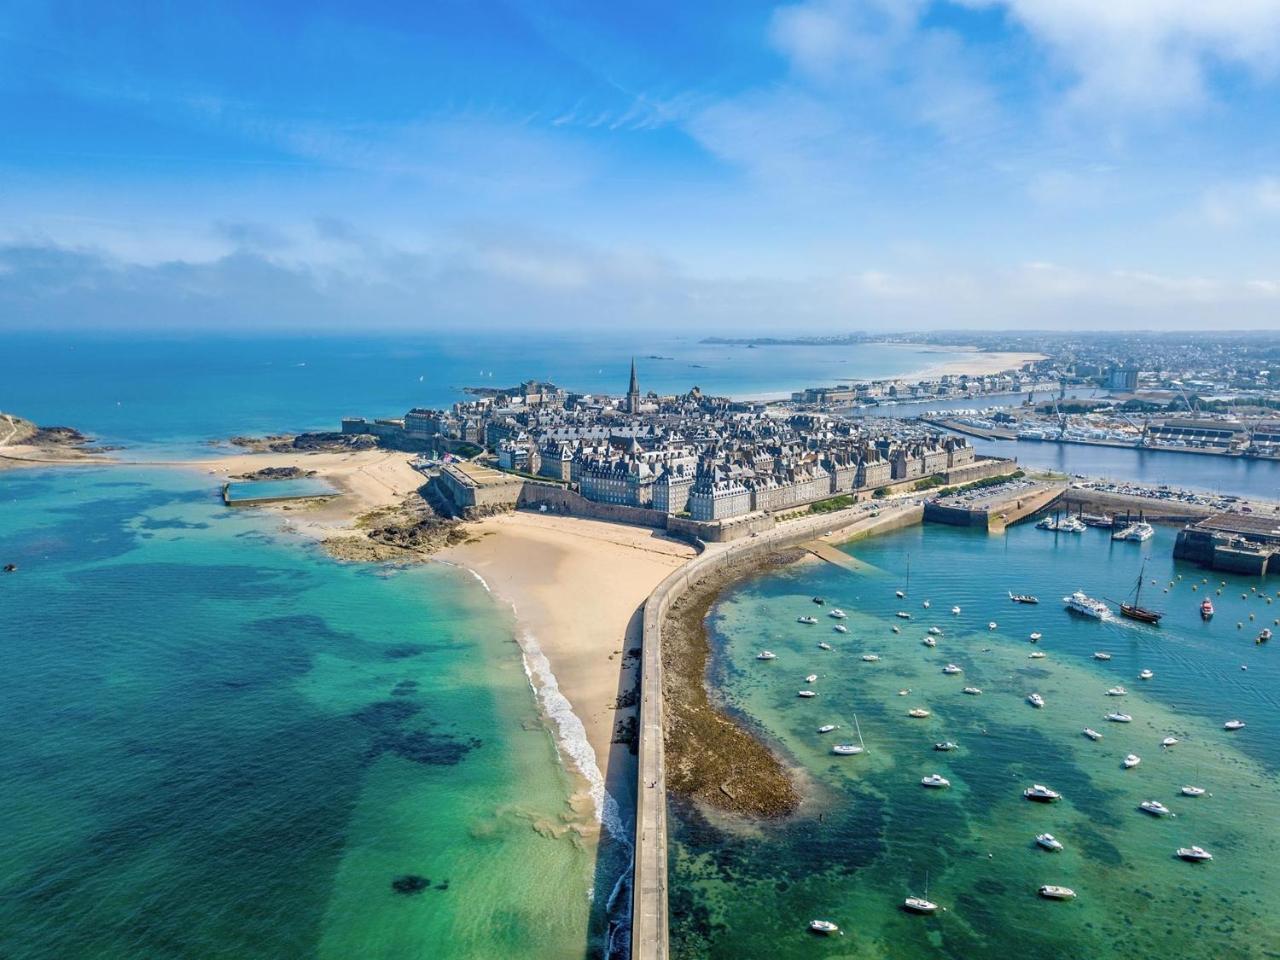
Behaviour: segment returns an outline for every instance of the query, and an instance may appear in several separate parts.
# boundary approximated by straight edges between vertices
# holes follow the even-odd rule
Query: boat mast
[[[1134,598],[1134,607],[1139,607],[1140,593],[1145,572],[1146,562],[1144,558],[1143,564],[1138,577]]]
[[[865,744],[862,736],[860,730],[860,726],[856,714],[854,715],[855,723],[855,727],[858,735],[860,747],[861,745],[865,751]]]

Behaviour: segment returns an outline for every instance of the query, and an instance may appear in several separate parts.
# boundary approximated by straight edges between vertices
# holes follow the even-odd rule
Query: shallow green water
[[[334,563],[293,541],[263,536],[261,515],[224,509],[206,478],[167,471],[110,470],[0,475],[0,559],[20,564],[17,574],[0,575],[0,869],[0,955],[9,960],[44,958],[395,958],[582,957],[600,936],[591,860],[565,826],[570,787],[528,684],[509,618],[466,573],[440,565],[397,571]],[[408,876],[430,881],[423,889],[397,892],[392,883]]]
[[[816,562],[750,581],[726,596],[713,612],[715,681],[728,703],[775,741],[811,782],[812,803],[793,821],[750,831],[710,823],[693,810],[673,806],[672,876],[673,954],[682,957],[991,957],[1012,955],[1093,958],[1280,956],[1280,840],[1279,648],[1253,645],[1259,627],[1280,615],[1277,580],[1266,581],[1273,604],[1250,591],[1259,582],[1229,577],[1211,624],[1198,617],[1205,572],[1170,560],[1173,532],[1165,529],[1145,545],[1113,544],[1097,530],[1072,538],[1018,526],[1004,538],[929,525],[849,547],[864,566],[859,575]],[[1075,588],[1121,600],[1138,572],[1143,555],[1150,557],[1147,601],[1168,611],[1161,628],[1080,619],[1064,612],[1060,598]],[[832,619],[806,628],[796,616],[820,611],[808,599],[817,593],[849,612],[847,636],[832,632]],[[934,917],[909,916],[899,908],[904,896],[923,893],[927,877],[929,897],[947,909]],[[1051,806],[1026,802],[1020,791],[1037,781],[1063,792],[1064,801]],[[852,739],[855,714],[869,750],[863,756],[835,757],[830,744]],[[1080,897],[1071,903],[1041,901],[1035,891],[1044,882],[1072,886]],[[1194,843],[1216,854],[1211,864],[1182,863],[1173,851]],[[834,919],[846,934],[819,940],[806,933],[808,920]],[[1164,801],[1177,816],[1156,820],[1136,808],[1147,797]],[[1067,847],[1056,855],[1035,848],[1034,837],[1052,831]],[[953,781],[949,791],[925,790],[919,779],[936,771]],[[1012,605],[1005,591],[1036,593],[1039,606]],[[1183,783],[1204,785],[1213,795],[1192,800],[1179,794]],[[1119,706],[1135,718],[1129,725],[1107,723],[1103,715]],[[796,698],[808,673],[818,673],[813,700]],[[934,650],[920,643],[931,624],[945,631]],[[1250,726],[1231,734],[1221,724],[1238,715]],[[906,582],[907,555],[913,559],[907,600],[893,596]],[[1036,690],[1047,706],[1035,711],[1023,698]],[[1129,751],[1143,758],[1136,770],[1120,766]],[[915,705],[933,711],[927,720],[906,717]],[[753,659],[766,646],[779,655],[772,663]],[[1105,734],[1096,744],[1081,735],[1087,725]],[[944,754],[931,747],[945,739],[961,748]],[[948,661],[965,669],[960,677],[941,673]],[[1117,683],[1130,690],[1122,699],[1105,695]],[[836,734],[815,733],[825,722],[842,725]],[[1114,655],[1108,663],[1091,659],[1097,649]],[[1182,741],[1169,749],[1159,745],[1170,734]],[[982,688],[980,697],[961,693],[968,684]]]

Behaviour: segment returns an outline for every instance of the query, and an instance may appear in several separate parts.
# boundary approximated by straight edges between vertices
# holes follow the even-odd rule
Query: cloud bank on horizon
[[[138,3],[95,5],[19,0],[0,12],[0,328],[311,329],[540,325],[806,331],[896,328],[1276,328],[1280,283],[1280,0],[805,0],[777,5],[559,2],[219,4],[203,10]]]

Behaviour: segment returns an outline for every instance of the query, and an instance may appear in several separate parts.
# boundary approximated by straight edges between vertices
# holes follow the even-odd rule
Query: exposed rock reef
[[[706,677],[711,649],[705,620],[723,588],[756,571],[793,562],[804,551],[788,550],[728,564],[695,584],[669,608],[662,630],[663,686],[665,721],[666,786],[677,796],[720,811],[753,818],[779,818],[796,812],[802,798],[791,770],[761,736],[747,729],[743,720],[733,716],[710,698]]]

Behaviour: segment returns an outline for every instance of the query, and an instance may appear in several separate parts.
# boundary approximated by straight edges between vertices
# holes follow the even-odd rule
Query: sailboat
[[[928,887],[928,874],[926,870],[924,893],[924,897],[916,897],[912,896],[908,897],[904,900],[904,908],[910,912],[930,914],[936,912],[939,908],[937,904],[927,899]]]
[[[837,744],[832,746],[832,753],[843,756],[856,755],[865,752],[865,746],[856,714],[855,713],[854,717],[858,740],[858,744]]]
[[[1139,603],[1146,563],[1144,563],[1139,575],[1131,602],[1119,604],[1121,615],[1145,623],[1158,624],[1163,616],[1162,612],[1143,607]]]

